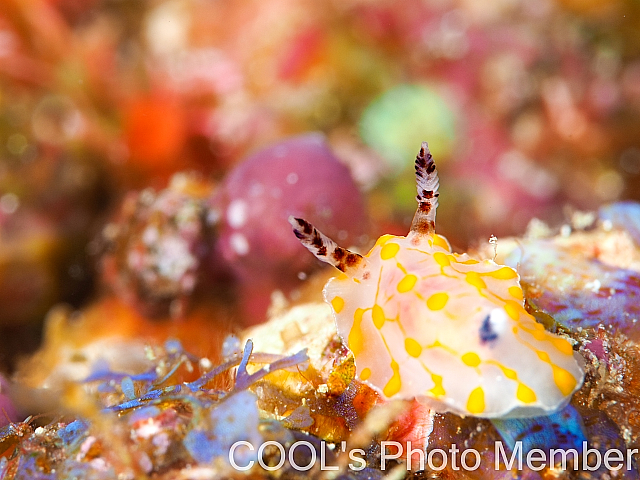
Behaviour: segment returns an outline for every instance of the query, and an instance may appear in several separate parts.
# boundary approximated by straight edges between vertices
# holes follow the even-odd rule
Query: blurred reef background
[[[35,428],[17,421],[49,409],[67,415],[32,444],[31,460],[0,464],[2,474],[49,475],[63,454],[79,459],[64,475],[89,475],[85,462],[102,458],[107,473],[165,474],[190,463],[211,464],[224,446],[200,431],[200,419],[213,426],[226,409],[237,414],[224,395],[204,398],[205,386],[230,393],[254,413],[240,426],[257,438],[297,438],[301,431],[338,442],[354,430],[372,437],[386,432],[396,412],[376,426],[357,424],[377,401],[365,386],[351,387],[352,365],[332,331],[321,338],[313,368],[293,388],[285,377],[306,360],[288,347],[307,346],[309,331],[320,331],[327,314],[317,302],[328,273],[299,245],[286,220],[291,214],[306,218],[341,244],[365,252],[382,233],[405,235],[415,209],[413,162],[421,141],[427,140],[439,167],[441,200],[437,228],[459,252],[471,249],[492,259],[491,235],[497,236],[499,259],[520,269],[529,308],[546,327],[570,336],[590,362],[587,384],[572,403],[584,420],[583,436],[619,445],[638,445],[640,422],[637,373],[640,201],[640,4],[633,0],[500,0],[488,3],[465,0],[245,0],[3,0],[0,6],[0,372],[0,403],[10,421],[31,433]],[[275,342],[252,337],[263,356],[253,358],[258,366],[280,361],[280,376],[254,377],[238,339],[269,318],[286,326],[256,331],[281,335],[282,348],[265,354]],[[146,394],[154,409],[127,419],[105,438],[92,437],[104,423],[101,407],[130,414]],[[137,430],[152,419],[177,449],[153,453],[150,437],[127,438],[126,424]],[[444,435],[477,428],[452,416],[435,429]],[[193,395],[157,400],[176,392],[162,388],[189,383]],[[489,421],[481,421],[483,445],[499,435]],[[286,320],[292,305],[314,328]],[[258,419],[284,408],[289,424],[275,414],[267,427]],[[103,458],[100,443],[118,445],[114,458]],[[306,383],[324,388],[312,403]],[[325,405],[312,416],[305,402]],[[143,460],[126,457],[128,451],[146,452]],[[3,447],[20,436],[2,434]],[[234,380],[229,372],[244,361]],[[278,392],[292,387],[286,400]]]

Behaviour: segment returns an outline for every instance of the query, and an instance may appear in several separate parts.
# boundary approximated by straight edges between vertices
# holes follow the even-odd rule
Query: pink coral
[[[212,208],[218,218],[219,237],[217,248],[220,257],[229,265],[240,282],[245,298],[250,301],[249,308],[259,320],[274,288],[291,288],[309,271],[314,263],[291,233],[287,221],[290,214],[311,219],[323,229],[346,245],[357,245],[365,232],[367,223],[363,199],[347,168],[332,154],[323,136],[316,134],[307,134],[283,141],[261,150],[244,159],[226,178],[223,184],[212,199]]]

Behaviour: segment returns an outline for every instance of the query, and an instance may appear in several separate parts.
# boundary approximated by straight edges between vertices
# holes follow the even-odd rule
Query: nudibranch
[[[435,164],[425,141],[415,161],[418,196],[418,207],[407,237],[383,235],[369,253],[363,256],[340,247],[305,220],[289,217],[295,234],[316,257],[340,270],[342,274],[329,280],[323,291],[325,300],[331,306],[339,334],[355,357],[358,377],[388,398],[415,398],[437,411],[492,418],[525,417],[548,414],[564,406],[581,383],[584,375],[571,345],[566,339],[549,332],[526,311],[518,273],[513,269],[490,260],[476,260],[465,254],[453,253],[447,240],[434,232],[439,182]]]

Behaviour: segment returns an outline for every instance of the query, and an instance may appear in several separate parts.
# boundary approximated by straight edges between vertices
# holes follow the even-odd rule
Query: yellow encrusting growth
[[[371,370],[368,368],[364,368],[360,373],[360,379],[363,381],[365,381],[369,379],[371,375]]]

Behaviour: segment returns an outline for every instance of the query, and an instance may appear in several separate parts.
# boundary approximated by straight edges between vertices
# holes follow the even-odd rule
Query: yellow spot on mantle
[[[422,352],[422,348],[421,346],[415,339],[411,338],[406,338],[405,341],[405,349],[409,355],[415,358],[419,357],[420,356]]]
[[[331,301],[331,304],[335,312],[338,314],[343,310],[345,303],[343,298],[339,296],[335,296]]]
[[[516,286],[515,285],[508,288],[508,291],[511,296],[521,301],[523,298],[523,292],[521,288],[522,287]]]
[[[542,362],[550,363],[550,358],[548,354],[546,352],[538,350],[536,352],[540,360],[544,361]]]
[[[509,368],[505,367],[502,366],[501,369],[506,378],[513,380],[517,379],[517,372]]]
[[[380,237],[379,237],[374,246],[374,248],[378,246],[382,246],[386,244],[389,241],[394,238],[398,238],[393,235],[387,234],[385,234]]]
[[[535,392],[533,390],[522,383],[519,383],[517,388],[516,395],[517,399],[524,403],[534,403],[537,399]]]
[[[445,253],[441,252],[437,252],[433,254],[434,261],[435,260],[441,267],[450,266],[450,261],[448,257]]]
[[[447,293],[443,292],[432,294],[427,301],[427,307],[431,310],[435,311],[443,309],[446,305],[448,301],[449,297]]]
[[[479,289],[483,289],[486,288],[486,283],[481,279],[479,274],[477,272],[471,271],[466,274],[466,281],[471,285]]]
[[[533,337],[536,339],[534,340],[540,341],[544,340],[547,336],[544,330],[535,330],[537,331],[533,332]]]
[[[505,280],[517,278],[518,274],[515,270],[507,266],[505,266],[497,270],[483,274],[500,280]]]
[[[447,240],[443,237],[439,235],[435,234],[434,237],[434,246],[440,247],[448,251],[450,251],[450,246]]]
[[[523,308],[520,304],[512,300],[505,301],[504,309],[508,316],[514,320],[518,320],[518,319]]]
[[[481,387],[478,387],[470,393],[467,404],[467,410],[472,414],[481,414],[485,409],[485,403],[484,392]]]
[[[371,375],[371,370],[368,368],[364,368],[360,374],[360,378],[362,381],[366,381]]]
[[[481,362],[480,358],[479,357],[476,353],[472,352],[468,352],[461,356],[462,361],[467,365],[471,367],[477,367]]]
[[[562,338],[554,338],[553,340],[553,344],[556,348],[558,350],[562,353],[566,355],[573,355],[573,349],[571,345],[566,339]]]
[[[390,365],[393,372],[393,374],[391,378],[386,385],[383,390],[383,394],[387,397],[392,397],[400,391],[401,387],[401,379],[399,370],[399,366],[396,361],[392,360]]]
[[[374,324],[376,328],[381,329],[384,324],[386,319],[385,316],[383,309],[377,304],[376,303],[373,307],[372,312],[372,319]]]
[[[393,258],[397,254],[400,249],[400,246],[396,243],[386,243],[382,248],[380,254],[380,256],[382,260],[387,260]]]
[[[357,308],[354,314],[354,322],[351,328],[348,338],[348,345],[349,349],[353,352],[354,356],[358,356],[362,352],[364,348],[364,343],[361,325],[363,317],[364,310],[360,308]]]
[[[480,263],[478,260],[472,259],[468,259],[464,261],[459,261],[458,263],[466,265],[472,265]]]
[[[571,373],[564,369],[558,366],[552,365],[554,381],[556,385],[560,391],[565,397],[571,394],[575,388],[577,384],[576,380]]]
[[[417,281],[417,276],[412,274],[408,274],[397,284],[397,289],[399,293],[404,293],[409,291],[414,288]]]
[[[442,376],[435,374],[431,374],[432,381],[433,381],[435,385],[434,386],[429,392],[435,397],[441,397],[445,395],[446,393],[442,385],[442,380],[443,380]]]

